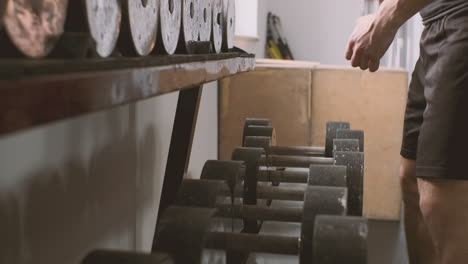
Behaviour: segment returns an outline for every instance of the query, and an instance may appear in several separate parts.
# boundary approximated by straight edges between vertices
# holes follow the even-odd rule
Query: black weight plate
[[[349,191],[349,196],[348,203],[349,214],[355,216],[362,216],[363,189],[364,173],[364,154],[361,152],[335,152],[335,165],[342,165],[347,167],[347,184]]]
[[[337,215],[344,216],[347,212],[347,188],[339,187],[311,186],[308,186],[304,195],[304,200],[303,219],[301,227],[301,239],[300,262],[302,264],[314,263],[312,261],[313,255],[311,250],[313,246],[314,236],[313,236],[315,220],[318,215]]]
[[[359,150],[360,152],[364,152],[364,131],[360,130],[339,129],[338,129],[336,132],[336,138],[339,139],[355,139],[359,140]]]
[[[319,186],[347,187],[347,179],[346,174],[347,170],[346,166],[328,165],[311,165],[309,169],[309,174],[308,185]]]
[[[221,180],[225,181],[231,190],[231,191],[235,190],[233,188],[244,180],[246,167],[244,161],[230,161],[209,160],[205,164],[202,170],[200,179],[215,180]]]
[[[332,157],[333,155],[333,141],[336,137],[336,131],[339,129],[348,129],[350,128],[350,124],[349,122],[345,122],[329,121],[326,125],[326,131],[325,152],[325,156],[328,157]]]
[[[206,239],[208,232],[217,230],[216,225],[213,225],[213,218],[217,209],[190,207],[185,207],[171,206],[164,211],[160,219],[156,228],[155,243],[153,248],[157,251],[166,252],[174,259],[176,263],[186,263],[197,264],[208,263],[205,261],[211,257],[209,256],[214,254],[213,259],[218,257],[219,253],[206,250],[205,245]]]
[[[150,253],[152,254],[121,251],[111,250],[95,250],[86,256],[81,263],[84,264],[148,264],[156,264],[154,263],[163,264],[173,264],[175,263],[171,257],[167,254],[163,253]]]
[[[359,152],[359,140],[357,139],[334,139],[333,142],[333,153],[337,152],[338,151],[348,151]]]
[[[313,247],[309,249],[313,252],[313,261],[309,263],[332,264],[352,263],[361,264],[367,264],[367,242],[368,232],[367,221],[365,218],[357,217],[348,217],[326,216],[316,216],[314,231]]]

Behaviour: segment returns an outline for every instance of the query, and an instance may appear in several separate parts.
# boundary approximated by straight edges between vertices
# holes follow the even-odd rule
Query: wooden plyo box
[[[234,148],[240,146],[244,119],[248,117],[270,118],[277,133],[277,144],[294,146],[307,145],[319,146],[324,144],[326,121],[333,120],[350,121],[352,129],[361,129],[365,131],[365,170],[364,193],[364,213],[368,218],[384,220],[400,220],[401,195],[399,186],[398,175],[400,160],[399,154],[401,143],[404,111],[406,102],[408,75],[405,71],[383,69],[376,73],[365,72],[347,67],[323,66],[313,63],[288,64],[285,66],[268,64],[259,64],[256,71],[239,75],[222,81],[220,87],[219,151],[221,159],[228,160]]]

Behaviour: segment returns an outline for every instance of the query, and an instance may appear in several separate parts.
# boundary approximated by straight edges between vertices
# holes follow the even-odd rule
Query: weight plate
[[[151,253],[151,254],[132,252],[112,250],[95,250],[87,255],[81,263],[84,264],[99,264],[108,263],[131,264],[152,264],[156,263],[161,264],[173,264],[175,263],[172,258],[168,255],[164,253]]]
[[[313,252],[313,261],[308,263],[340,264],[343,263],[359,263],[363,264],[367,263],[367,248],[368,226],[366,218],[354,217],[322,216],[317,216],[315,222],[313,242],[313,247],[308,249]]]
[[[211,40],[213,44],[213,50],[217,53],[221,53],[222,46],[223,40],[223,0],[214,0],[212,10],[213,10],[212,15],[212,35]]]
[[[212,0],[199,0],[200,10],[198,14],[199,18],[198,17],[200,27],[199,28],[199,40],[202,41],[210,41],[211,37],[212,27],[212,18],[213,14],[212,7]]]
[[[193,47],[192,45],[199,40],[199,30],[200,32],[199,23],[200,4],[199,0],[182,0],[182,34],[181,32],[182,38],[182,45],[187,53],[190,54],[194,53]]]
[[[359,150],[360,152],[364,152],[364,131],[360,130],[340,129],[339,128],[336,132],[336,139],[357,139],[359,142]]]
[[[364,154],[361,152],[335,152],[335,165],[342,165],[347,167],[347,184],[349,191],[348,207],[350,215],[358,216],[362,216],[363,191],[364,163]]]
[[[208,232],[217,230],[218,226],[212,221],[217,209],[205,208],[171,206],[164,211],[157,225],[156,230],[154,249],[157,251],[166,252],[174,259],[176,263],[182,263],[201,264],[206,262],[214,252],[205,250],[205,243]],[[219,257],[217,252],[213,258]]]
[[[342,216],[346,215],[347,209],[347,188],[337,187],[313,186],[308,186],[305,191],[304,198],[303,218],[301,228],[301,238],[300,261],[301,264],[315,263],[312,261],[313,255],[311,249],[314,243],[314,236],[313,236],[315,220],[318,215],[338,215]]]
[[[333,153],[340,151],[346,151],[359,152],[359,140],[357,139],[338,139],[338,138],[333,140]],[[338,131],[337,134],[338,136]]]
[[[128,20],[124,23],[129,23],[130,35],[125,37],[131,37],[131,38],[135,52],[141,56],[145,56],[152,52],[155,45],[157,35],[159,16],[159,0],[127,0],[127,16]]]
[[[336,137],[336,133],[338,129],[349,129],[351,125],[347,122],[342,122],[328,121],[326,125],[326,131],[325,152],[325,156],[328,157],[332,157],[333,155],[333,141]]]
[[[205,164],[202,170],[200,179],[213,180],[224,180],[229,187],[231,191],[235,191],[233,188],[244,180],[246,167],[244,161],[230,161],[209,160]]]
[[[235,0],[223,0],[223,5],[224,3],[223,10],[223,50],[228,51],[234,47],[234,41],[236,12],[235,7]]]
[[[319,186],[347,187],[347,176],[346,178],[347,166],[325,165],[311,165],[309,169],[309,174],[308,185]]]
[[[0,29],[1,31],[4,22],[3,21],[4,17],[4,13],[6,6],[7,0],[0,0]]]
[[[161,26],[160,29],[162,41],[164,48],[165,52],[170,55],[175,53],[179,40],[181,29],[181,24],[182,0],[160,0],[160,22]]]
[[[271,138],[271,142],[272,146],[276,146],[277,139],[276,138],[276,133],[275,129],[269,126],[264,126],[250,125],[245,128],[243,143],[245,143],[245,137],[252,136],[268,137]]]
[[[90,33],[95,43],[95,52],[101,57],[107,57],[111,55],[115,48],[119,35],[122,16],[122,12],[120,0],[85,0],[85,7]]]
[[[47,56],[51,52],[64,30],[64,24],[65,24],[68,0],[44,0],[40,1],[34,0],[8,0],[6,6],[3,21],[5,29],[11,41],[18,50],[25,56],[33,58],[39,58]]]

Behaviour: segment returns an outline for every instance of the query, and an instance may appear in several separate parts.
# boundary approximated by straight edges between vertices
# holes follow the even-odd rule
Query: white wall
[[[94,248],[133,249],[149,251],[152,241],[164,173],[177,101],[177,92],[141,102],[48,125],[0,138],[0,264],[28,263],[41,264],[77,264],[87,252]],[[191,175],[198,175],[205,160],[217,158],[217,119],[216,88],[205,87],[202,98],[200,124],[197,128],[192,161],[190,165]]]
[[[268,7],[270,11],[280,16],[282,20],[285,37],[287,38],[289,45],[296,60],[318,61],[324,64],[348,64],[344,58],[344,51],[349,35],[353,29],[354,23],[361,11],[361,0],[329,0],[325,1],[315,0],[296,0],[292,1],[276,0],[268,0]]]

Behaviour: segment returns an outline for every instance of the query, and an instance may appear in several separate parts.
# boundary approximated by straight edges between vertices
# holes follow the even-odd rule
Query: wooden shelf
[[[221,79],[239,73],[253,70],[255,66],[254,55],[236,52],[221,54],[193,55],[152,56],[143,58],[125,58],[73,60],[0,60],[0,135],[88,113],[106,109],[171,92],[199,86],[205,83]]]

